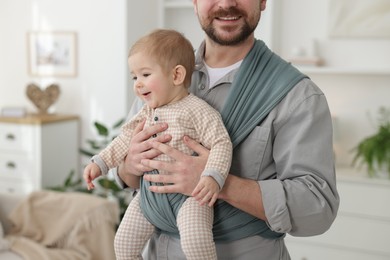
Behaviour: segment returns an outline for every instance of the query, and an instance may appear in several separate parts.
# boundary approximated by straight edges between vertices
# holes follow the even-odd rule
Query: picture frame
[[[77,34],[74,32],[46,32],[41,31],[37,32],[28,32],[27,42],[28,48],[28,60],[29,74],[33,76],[46,76],[69,77],[75,77],[77,74]]]
[[[328,32],[331,38],[390,38],[390,0],[330,0]]]

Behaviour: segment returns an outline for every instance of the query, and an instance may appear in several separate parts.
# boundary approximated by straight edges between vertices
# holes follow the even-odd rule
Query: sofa
[[[116,228],[119,222],[119,208],[116,202],[93,195],[76,192],[35,191],[27,195],[20,195],[4,193],[0,193],[0,260],[106,260],[115,259],[113,244]]]

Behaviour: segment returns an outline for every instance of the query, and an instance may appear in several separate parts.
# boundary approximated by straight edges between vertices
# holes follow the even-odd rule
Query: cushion
[[[0,221],[0,252],[4,250],[8,250],[9,248],[9,243],[4,237],[4,232],[2,223]]]

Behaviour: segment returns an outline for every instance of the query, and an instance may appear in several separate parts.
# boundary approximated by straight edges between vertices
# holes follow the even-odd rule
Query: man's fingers
[[[162,153],[167,155],[171,158],[175,160],[179,159],[180,156],[182,156],[182,152],[179,151],[166,144],[154,141],[154,142],[151,143],[153,148],[158,150]],[[159,169],[161,168],[156,168]]]
[[[149,190],[156,193],[176,193],[177,191],[177,187],[174,186],[176,185],[166,185],[162,186],[151,186],[150,185]]]
[[[153,136],[156,135],[161,132],[166,130],[168,127],[169,126],[165,123],[162,123],[154,125],[142,130],[143,126],[145,123],[146,122],[141,122],[138,126],[137,124],[137,129],[142,126],[141,131],[135,132],[134,139],[135,137],[135,141],[137,141],[141,142],[148,139]]]
[[[142,131],[144,127],[146,120],[145,118],[143,119],[142,120],[135,128],[134,131],[134,135],[135,135]]]
[[[209,149],[205,148],[204,146],[200,144],[196,141],[187,136],[184,136],[183,141],[184,139],[184,143],[192,150],[195,151],[198,155],[207,154],[209,153]]]
[[[169,174],[145,174],[143,177],[145,180],[156,183],[173,183],[174,179],[173,175]]]

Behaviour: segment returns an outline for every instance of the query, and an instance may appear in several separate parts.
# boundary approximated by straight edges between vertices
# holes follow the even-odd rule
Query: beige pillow
[[[0,223],[0,252],[4,250],[8,250],[9,248],[9,244],[8,239],[7,241],[4,237],[4,232],[3,227],[1,221]]]

